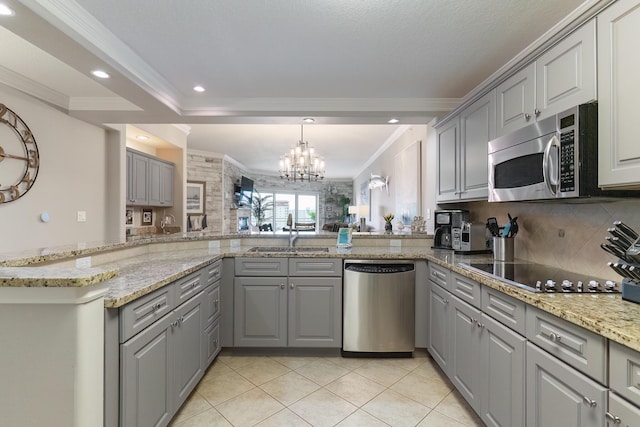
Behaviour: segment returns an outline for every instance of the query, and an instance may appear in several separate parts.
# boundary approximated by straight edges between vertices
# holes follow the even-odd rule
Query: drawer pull
[[[152,305],[151,310],[153,312],[155,312],[159,310],[162,306],[162,304],[160,303],[156,303]]]
[[[606,411],[605,416],[607,420],[607,423],[620,424],[621,424],[622,421],[621,420],[619,417],[608,412],[607,413]]]
[[[479,322],[477,323],[477,327],[482,329],[483,327],[484,329],[485,325]]]
[[[553,342],[559,342],[561,341],[561,337],[560,335],[555,333],[551,333],[549,336],[549,339]]]
[[[597,402],[594,400],[587,398],[589,397],[584,396],[583,399],[584,402],[591,407],[594,408],[597,406]]]

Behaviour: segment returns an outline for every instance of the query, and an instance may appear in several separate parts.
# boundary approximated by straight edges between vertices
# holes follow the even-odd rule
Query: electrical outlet
[[[86,211],[77,211],[77,222],[86,222]]]
[[[558,229],[558,237],[562,238],[565,237],[565,230],[563,229]]]

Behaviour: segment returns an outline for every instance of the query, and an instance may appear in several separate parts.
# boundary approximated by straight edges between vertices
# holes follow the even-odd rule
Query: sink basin
[[[289,253],[305,253],[324,252],[328,252],[328,248],[324,247],[279,247],[254,247],[248,250],[251,252],[266,252]]]

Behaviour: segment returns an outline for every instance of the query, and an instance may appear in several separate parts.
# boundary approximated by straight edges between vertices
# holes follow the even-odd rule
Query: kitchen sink
[[[259,252],[263,253],[267,252],[286,253],[306,253],[323,252],[327,252],[330,250],[325,247],[280,247],[277,246],[273,247],[254,247],[248,250],[251,252]]]

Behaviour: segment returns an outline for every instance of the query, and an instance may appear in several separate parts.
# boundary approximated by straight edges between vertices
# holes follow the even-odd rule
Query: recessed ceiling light
[[[315,119],[311,117],[307,117],[303,119],[303,122],[308,123],[314,123],[315,121]]]
[[[0,15],[5,16],[11,16],[15,15],[15,13],[12,9],[7,6],[3,4],[0,4]]]
[[[393,118],[389,120],[388,119],[388,123],[393,124],[395,124],[399,122],[399,119],[395,118]]]
[[[110,77],[110,76],[107,72],[100,70],[95,70],[91,72],[94,76],[102,79],[106,79]]]
[[[150,137],[145,135],[139,135],[135,138],[142,141],[146,141],[150,140]]]
[[[206,89],[202,86],[198,85],[193,87],[193,90],[197,92],[204,92],[205,90]]]

